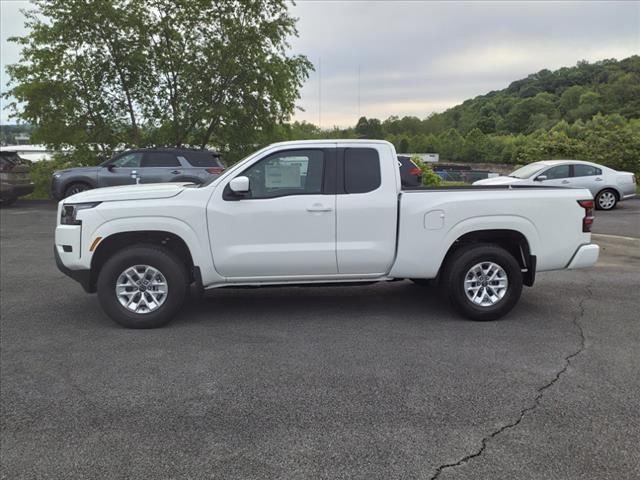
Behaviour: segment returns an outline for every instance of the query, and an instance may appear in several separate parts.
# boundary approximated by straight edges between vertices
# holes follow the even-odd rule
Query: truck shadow
[[[408,281],[375,284],[370,286],[312,287],[221,288],[207,291],[202,299],[188,301],[175,323],[226,322],[236,322],[262,320],[293,321],[331,319],[339,317],[343,319],[370,317],[413,318],[423,320],[441,321],[464,320],[449,306],[448,301],[441,290],[435,287],[418,286]]]

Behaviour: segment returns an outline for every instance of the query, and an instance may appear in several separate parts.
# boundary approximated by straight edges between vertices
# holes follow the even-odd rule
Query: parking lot
[[[141,331],[121,329],[102,313],[96,298],[57,270],[52,257],[55,206],[23,201],[1,212],[1,327],[0,331],[2,478],[220,478],[225,479],[338,478],[387,479],[640,478],[640,200],[631,200],[611,212],[597,212],[594,240],[604,248],[598,266],[589,270],[540,273],[534,288],[526,289],[516,309],[502,321],[478,323],[463,320],[446,305],[437,289],[416,286],[407,281],[363,287],[218,290],[187,306],[177,320],[164,329]]]

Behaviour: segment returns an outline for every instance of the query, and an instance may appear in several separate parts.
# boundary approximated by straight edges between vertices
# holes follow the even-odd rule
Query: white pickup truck
[[[81,283],[87,292],[97,292],[102,308],[117,322],[127,327],[144,328],[163,326],[176,314],[189,291],[223,287],[310,284],[350,284],[409,279],[421,284],[432,278],[445,287],[455,308],[473,320],[495,320],[511,310],[520,297],[522,285],[533,285],[536,272],[587,267],[596,263],[600,248],[591,242],[593,197],[587,189],[503,186],[402,189],[394,145],[384,141],[291,141],[273,144],[247,157],[210,183],[199,186],[185,183],[135,185],[91,190],[68,197],[59,203],[54,248],[57,265],[63,272]]]

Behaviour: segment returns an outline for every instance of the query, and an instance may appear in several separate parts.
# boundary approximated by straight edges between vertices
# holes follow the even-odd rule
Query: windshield
[[[507,176],[520,179],[524,179],[528,178],[532,176],[547,166],[540,163],[533,163],[520,168],[516,170]]]

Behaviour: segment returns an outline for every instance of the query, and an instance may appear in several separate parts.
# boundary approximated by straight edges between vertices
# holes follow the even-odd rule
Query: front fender
[[[171,233],[183,240],[189,250],[195,266],[200,267],[204,282],[224,281],[222,277],[215,272],[206,233],[197,232],[186,222],[178,218],[162,216],[145,216],[144,221],[139,217],[118,218],[106,221],[89,230],[91,233],[84,235],[82,252],[86,255],[83,262],[90,269],[93,252],[88,251],[97,237],[101,237],[100,243],[112,235],[132,232],[155,231]]]

